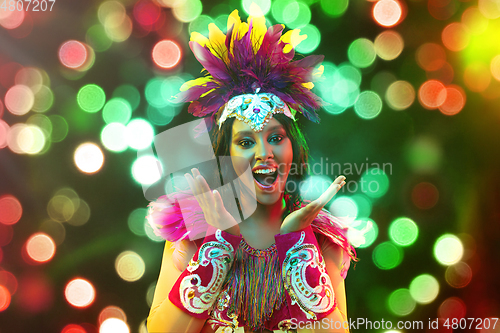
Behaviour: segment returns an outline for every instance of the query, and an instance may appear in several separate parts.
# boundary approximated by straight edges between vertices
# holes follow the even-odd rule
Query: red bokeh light
[[[426,43],[421,45],[416,52],[416,60],[419,66],[423,69],[427,71],[435,71],[440,69],[446,62],[446,53],[443,47],[437,44],[433,43]]]
[[[0,271],[0,285],[1,285],[7,288],[11,295],[15,294],[18,288],[18,282],[15,276],[11,273],[7,271]]]
[[[154,47],[152,52],[152,56],[153,60],[159,67],[168,69],[176,66],[179,62],[181,58],[182,54],[181,49],[178,44],[173,41],[169,40],[164,40],[157,43]]]
[[[392,0],[379,0],[375,5],[373,9],[373,17],[377,23],[385,27],[390,27],[394,26],[400,22],[402,17],[403,11],[401,5],[398,1]]]
[[[82,326],[74,324],[68,324],[62,329],[61,333],[87,333],[85,329]]]
[[[4,311],[5,310],[9,307],[11,300],[11,295],[9,291],[4,286],[0,285],[0,312]]]
[[[432,184],[428,182],[421,182],[414,187],[411,194],[414,205],[420,209],[429,209],[435,206],[439,198],[439,193],[436,187]]]
[[[444,28],[442,34],[442,40],[445,47],[452,51],[458,52],[466,48],[470,40],[470,36],[468,31],[466,27],[461,23],[455,22],[451,23]]]
[[[419,90],[418,94],[419,100],[421,104],[424,108],[431,109],[436,109],[444,103],[446,99],[447,95],[447,91],[443,83],[439,81],[435,80],[428,80],[422,84]]]
[[[66,285],[65,290],[65,297],[68,303],[73,306],[79,308],[84,308],[90,306],[94,302],[95,298],[95,289],[92,284],[88,280],[77,278],[72,280]]]
[[[443,114],[448,115],[454,115],[460,112],[464,108],[466,100],[466,95],[464,91],[460,86],[453,85],[446,87],[447,94],[445,102],[438,108]]]
[[[144,27],[150,27],[156,23],[160,17],[161,12],[161,8],[151,1],[142,0],[137,2],[134,6],[133,13],[134,17],[138,23]]]
[[[68,68],[77,69],[83,66],[87,60],[88,54],[86,46],[82,43],[78,41],[74,40],[69,40],[62,44],[59,49],[58,53],[61,64]]]
[[[443,67],[442,65],[439,69],[432,71],[426,71],[426,73],[427,79],[432,80],[437,80],[441,82],[446,85],[450,84],[453,80],[454,76],[454,70],[451,64],[447,62],[444,62]]]
[[[0,223],[0,246],[5,246],[9,244],[13,237],[13,228],[10,226],[4,225]]]
[[[27,255],[33,260],[38,263],[44,263],[50,261],[54,257],[56,249],[55,243],[50,236],[43,233],[36,233],[29,238],[25,244],[26,248]]]
[[[3,87],[7,89],[14,85],[15,83],[15,76],[18,71],[23,68],[23,66],[19,64],[14,62],[10,62],[0,66],[0,83]]]
[[[464,302],[460,298],[456,297],[451,297],[442,302],[438,310],[438,314],[439,318],[447,319],[448,318],[450,319],[455,318],[460,319],[465,317],[466,313],[466,306]]]
[[[0,223],[7,225],[12,225],[18,222],[22,215],[22,208],[21,204],[18,199],[11,195],[5,195],[0,198]]]
[[[18,306],[23,309],[23,311],[34,313],[39,313],[50,309],[53,303],[54,298],[52,286],[45,276],[38,273],[29,272],[25,277],[20,279],[18,293],[16,297]]]

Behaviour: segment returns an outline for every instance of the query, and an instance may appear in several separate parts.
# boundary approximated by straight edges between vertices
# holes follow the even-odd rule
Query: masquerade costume
[[[169,300],[178,307],[192,316],[205,320],[215,329],[225,332],[233,332],[246,326],[254,331],[265,329],[288,331],[294,318],[297,322],[315,321],[326,317],[336,309],[336,298],[318,242],[335,244],[343,249],[341,276],[345,278],[351,259],[356,260],[355,250],[346,238],[347,228],[344,223],[323,209],[309,227],[295,232],[275,235],[275,244],[264,250],[253,249],[241,236],[235,236],[218,229],[214,232],[207,232],[209,227],[204,218],[203,212],[194,197],[187,193],[180,192],[161,197],[150,205],[148,220],[157,234],[171,242],[184,241],[192,231],[196,234],[205,231],[206,238],[197,242],[197,251],[170,291]],[[320,121],[315,111],[322,105],[321,99],[309,90],[313,87],[312,81],[322,74],[322,56],[309,56],[294,62],[294,47],[306,36],[300,36],[298,29],[282,34],[283,25],[276,25],[267,29],[264,16],[249,17],[248,23],[241,22],[236,10],[229,17],[227,35],[223,34],[214,24],[209,24],[209,39],[195,32],[191,36],[190,48],[207,73],[203,77],[184,83],[177,99],[191,102],[188,111],[196,116],[209,118],[209,126],[221,127],[226,120],[233,117],[245,122],[256,132],[260,132],[275,113],[281,113],[295,121],[297,111],[314,122]],[[294,210],[306,206],[302,203],[295,205]],[[178,203],[183,200],[182,212]],[[285,194],[285,203],[291,199]]]

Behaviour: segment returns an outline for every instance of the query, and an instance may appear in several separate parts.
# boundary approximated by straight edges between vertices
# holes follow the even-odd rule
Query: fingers
[[[212,192],[213,194],[215,209],[220,212],[224,207],[222,199],[220,193],[216,190],[215,190]]]
[[[316,200],[321,209],[326,205],[340,189],[341,187],[345,185],[345,181],[346,177],[344,176],[340,176],[335,179],[335,180],[323,194]]]

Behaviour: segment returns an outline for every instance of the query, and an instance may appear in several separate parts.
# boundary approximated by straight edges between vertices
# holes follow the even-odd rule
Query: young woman
[[[206,237],[196,242],[188,240],[186,226],[192,218],[182,214],[179,204],[164,196],[150,206],[149,222],[168,240],[176,242],[174,248],[166,244],[160,273],[148,322],[148,332],[269,332],[274,331],[321,332],[348,332],[344,281],[351,259],[356,259],[354,250],[345,237],[345,230],[339,220],[322,209],[345,183],[345,177],[339,176],[319,198],[309,203],[302,203],[297,184],[307,176],[307,145],[298,127],[293,110],[298,110],[309,119],[317,120],[314,109],[320,107],[320,99],[310,91],[312,78],[321,57],[310,56],[293,62],[293,36],[298,37],[297,31],[281,35],[282,25],[266,29],[264,17],[250,17],[248,25],[241,23],[236,11],[229,17],[227,37],[214,26],[210,26],[210,41],[194,34],[190,47],[210,75],[193,81],[182,98],[192,101],[189,111],[198,116],[210,115],[212,140],[216,156],[229,156],[240,163],[232,165],[236,174],[242,175],[241,162],[251,168],[257,204],[254,212],[239,224],[227,210],[219,192],[210,189],[204,177],[194,168],[185,176],[196,202],[195,208],[208,226]]]

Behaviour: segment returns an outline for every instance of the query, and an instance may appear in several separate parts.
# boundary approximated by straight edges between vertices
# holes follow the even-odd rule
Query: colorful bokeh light
[[[71,305],[78,308],[85,308],[89,306],[94,302],[95,298],[95,289],[92,284],[88,281],[84,279],[79,278],[75,278],[68,283],[65,288],[65,297],[67,302]]]
[[[462,243],[460,239],[456,236],[451,234],[445,234],[438,238],[435,243],[433,252],[436,260],[441,264],[447,266],[453,265],[459,262],[462,258],[464,252],[464,248]]]
[[[373,42],[365,38],[358,38],[351,43],[348,49],[348,57],[350,62],[355,66],[359,68],[364,68],[368,67],[373,64],[376,58],[375,46],[374,46]]]
[[[161,165],[158,159],[153,156],[142,156],[135,161],[132,166],[132,175],[135,180],[139,183],[145,185],[149,185],[154,183],[161,179],[162,171]]]
[[[155,45],[152,51],[152,56],[154,63],[158,66],[162,68],[169,69],[175,67],[179,62],[182,56],[181,50],[178,44],[171,40],[162,40]]]
[[[5,105],[8,111],[15,115],[21,116],[29,112],[32,108],[34,104],[34,95],[32,90],[27,86],[19,84],[11,87],[7,92],[4,97]]]
[[[130,330],[127,324],[123,321],[117,318],[108,318],[100,325],[99,329],[99,333],[130,333]]]
[[[26,250],[29,257],[36,262],[40,263],[44,263],[50,261],[54,257],[56,250],[56,246],[54,242],[51,237],[43,233],[38,233],[33,235],[27,240],[26,245]]]
[[[436,278],[429,274],[423,274],[414,278],[411,282],[409,287],[410,293],[413,298],[417,303],[422,304],[429,304],[435,300],[439,293],[439,283]]]
[[[133,149],[138,150],[143,149],[150,146],[154,138],[154,131],[152,125],[147,121],[143,119],[138,118],[130,121],[126,126],[125,132],[125,136],[128,146]]]
[[[23,211],[22,206],[18,199],[11,195],[4,195],[0,197],[0,223],[7,225],[12,225],[17,223],[21,219]]]
[[[106,124],[115,123],[127,124],[131,118],[132,110],[131,106],[125,99],[119,98],[111,98],[105,105],[102,112],[103,119]]]
[[[94,173],[100,170],[103,165],[104,161],[104,155],[102,151],[96,144],[92,143],[83,143],[75,149],[74,157],[74,161],[79,170],[85,173]]]
[[[372,257],[373,261],[377,267],[381,269],[386,270],[392,269],[396,267],[402,262],[403,258],[403,251],[397,246],[390,242],[383,242],[376,246],[372,253]]]
[[[428,80],[421,85],[419,89],[418,96],[420,102],[423,107],[430,110],[439,108],[446,100],[447,96],[447,92],[446,88],[442,82],[435,80]]]
[[[93,113],[97,112],[102,109],[105,103],[106,97],[103,89],[97,85],[93,84],[89,84],[82,87],[79,91],[77,95],[77,100],[78,104],[82,110],[87,111],[85,112]]]
[[[144,275],[145,269],[145,265],[144,261],[141,256],[136,253],[132,251],[125,251],[120,254],[115,261],[115,269],[119,276],[124,280],[129,282],[133,282],[138,280]]]
[[[381,0],[377,1],[373,8],[373,16],[376,22],[382,26],[386,27],[390,27],[394,26],[399,23],[402,17],[403,12],[401,6],[399,2],[394,0]]]
[[[362,91],[359,95],[354,105],[354,109],[356,113],[360,118],[365,119],[372,119],[378,116],[382,109],[382,100],[378,94],[372,91]]]
[[[404,217],[400,217],[391,222],[389,229],[389,236],[392,241],[397,244],[401,246],[409,246],[413,244],[416,240],[418,236],[418,228],[415,222],[408,218]]]
[[[392,292],[389,296],[387,303],[390,311],[394,314],[398,316],[405,316],[409,314],[414,310],[416,306],[416,302],[412,297],[409,290],[405,288],[401,288]]]
[[[110,123],[104,127],[101,133],[101,141],[104,147],[110,151],[115,152],[121,152],[125,151],[128,147],[126,136],[126,126],[120,123]]]
[[[395,31],[390,30],[380,33],[375,39],[374,44],[374,48],[377,55],[382,59],[387,61],[396,59],[400,55],[403,50],[404,46],[404,41],[401,35]]]
[[[392,83],[388,88],[385,95],[385,99],[387,103],[392,109],[397,111],[404,110],[411,106],[414,102],[416,93],[413,87],[409,82],[400,80]]]
[[[467,263],[463,262],[459,262],[455,264],[448,266],[445,273],[445,277],[446,281],[451,287],[456,288],[464,288],[469,284],[472,279],[473,274],[471,267]]]

